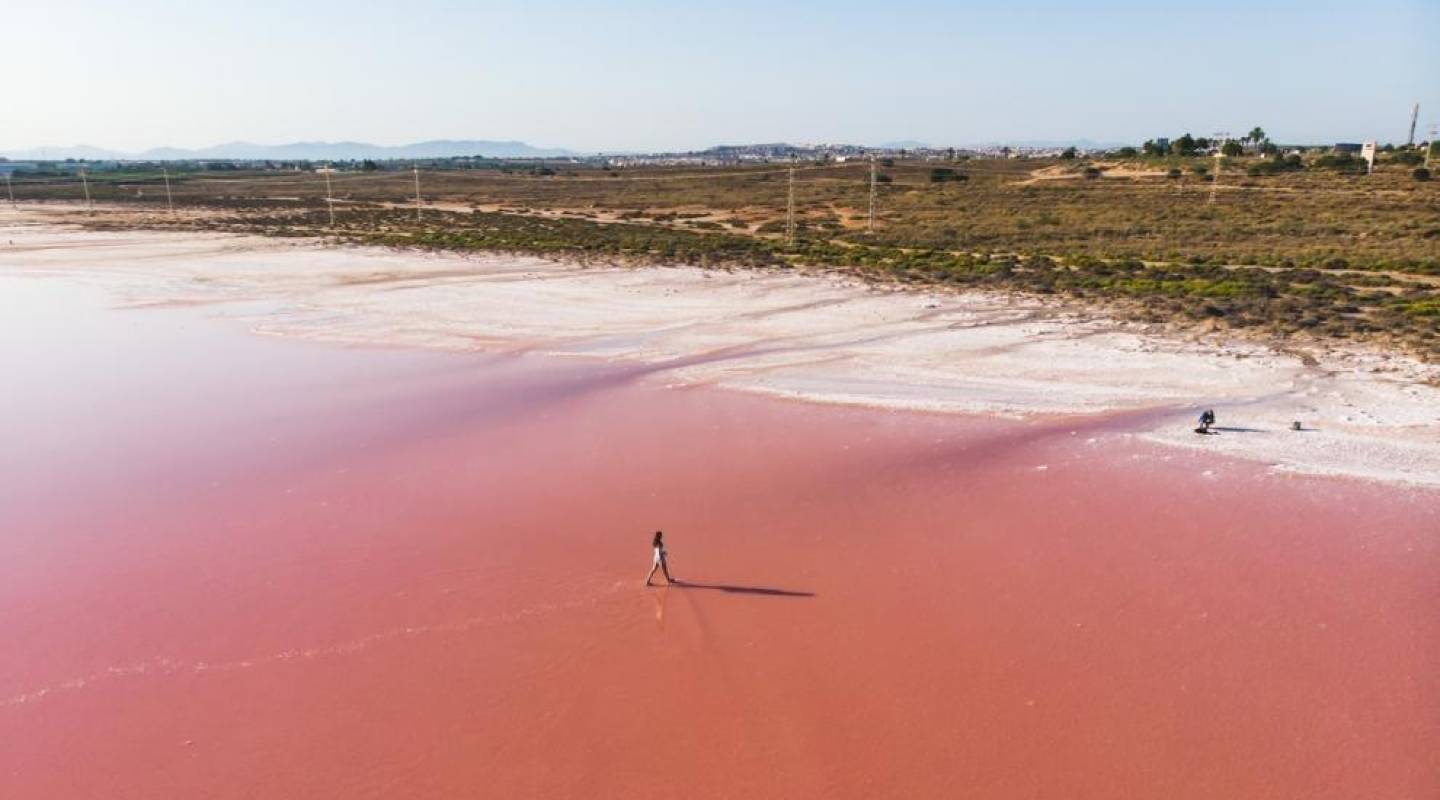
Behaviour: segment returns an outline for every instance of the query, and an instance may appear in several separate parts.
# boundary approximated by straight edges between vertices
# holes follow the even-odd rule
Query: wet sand
[[[705,387],[662,388],[644,366],[508,356],[346,348],[253,336],[215,314],[250,317],[265,310],[246,306],[109,310],[113,297],[61,278],[0,280],[0,367],[18,390],[0,393],[0,609],[0,797],[536,797],[1431,798],[1440,790],[1440,539],[1440,503],[1434,490],[1277,473],[1255,464],[1114,435],[1144,421],[1123,414],[1002,420],[792,402]],[[680,587],[644,589],[650,531],[665,528]]]

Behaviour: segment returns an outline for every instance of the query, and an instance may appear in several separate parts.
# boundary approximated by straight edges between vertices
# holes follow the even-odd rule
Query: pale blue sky
[[[1411,103],[1422,103],[1421,130],[1440,119],[1440,0],[1145,2],[748,2],[447,2],[435,0],[273,2],[10,0],[0,7],[1,149],[82,143],[128,150],[164,145],[193,147],[240,139],[267,143],[345,139],[394,144],[437,138],[511,139],[581,150],[689,149],[724,143],[770,141],[875,143],[910,138],[942,145],[1002,140],[1080,138],[1131,141],[1188,130],[1200,134],[1262,125],[1279,141],[1403,140]]]

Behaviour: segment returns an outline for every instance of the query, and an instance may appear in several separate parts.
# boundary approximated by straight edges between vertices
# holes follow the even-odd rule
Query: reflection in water
[[[665,607],[668,596],[667,586],[666,586],[653,593],[655,605],[655,616],[657,624],[657,628],[663,631],[665,627]]]

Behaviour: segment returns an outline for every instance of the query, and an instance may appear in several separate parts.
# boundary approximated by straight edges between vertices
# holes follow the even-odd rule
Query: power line
[[[803,181],[803,173],[844,171],[864,167],[859,162],[852,161],[824,164],[800,164],[774,169],[737,169],[717,168],[711,171],[648,175],[621,175],[621,182],[651,182],[655,183],[699,181],[740,180],[770,176],[793,172]],[[305,187],[310,179],[302,177],[285,177],[269,173],[243,177],[198,177],[188,180],[191,184],[254,185],[258,187]],[[451,179],[472,181],[480,184],[522,182],[530,180],[529,176],[504,174],[486,170],[453,170],[436,172]],[[373,174],[332,174],[332,184],[375,183],[396,182],[403,179],[400,172],[382,172]],[[1025,172],[979,161],[971,161],[965,169],[970,174],[1023,177]],[[611,183],[613,179],[583,176],[556,176],[560,180],[575,183]],[[905,169],[924,169],[927,162],[914,162],[900,165]],[[55,184],[54,179],[37,179],[20,183]]]

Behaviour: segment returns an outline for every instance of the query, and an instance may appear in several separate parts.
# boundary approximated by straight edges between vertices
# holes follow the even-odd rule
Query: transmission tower
[[[172,216],[174,215],[173,196],[172,198],[171,186],[168,174],[168,168],[162,167],[162,173],[164,177],[164,181],[166,192],[168,213]]]
[[[1230,134],[1226,132],[1217,132],[1213,138],[1217,143],[1215,153],[1215,166],[1211,189],[1209,195],[1208,203],[1213,205],[1216,201],[1224,155],[1224,145],[1228,142]]]
[[[1409,129],[1409,134],[1407,142],[1407,146],[1413,146],[1415,142],[1415,135],[1418,118],[1419,104],[1417,103],[1413,105]]]
[[[327,196],[326,198],[329,217],[329,225],[332,230],[335,226],[335,218],[333,202],[333,196],[330,167],[327,165],[325,173]]]
[[[795,230],[795,169],[792,163],[788,171],[787,221],[786,224],[786,238],[787,246],[793,246]]]
[[[415,193],[416,215],[416,221],[420,223],[421,217],[421,201],[419,177],[418,166],[414,166],[413,169]]]
[[[869,208],[867,228],[867,233],[873,234],[874,228],[877,191],[877,162],[873,153],[870,160]]]

